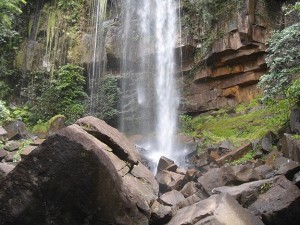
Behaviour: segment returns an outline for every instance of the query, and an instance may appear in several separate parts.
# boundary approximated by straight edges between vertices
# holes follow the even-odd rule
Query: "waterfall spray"
[[[155,133],[155,137],[146,143],[141,143],[142,147],[149,149],[149,157],[157,162],[162,155],[176,160],[174,157],[175,138],[177,115],[177,110],[179,103],[178,90],[175,79],[175,52],[177,36],[179,30],[178,15],[176,9],[178,4],[180,4],[178,0],[128,0],[123,8],[123,44],[122,48],[123,56],[121,70],[123,81],[123,95],[121,103],[121,130],[127,132],[144,134]]]
[[[93,45],[91,56],[91,66],[89,74],[89,79],[90,101],[89,110],[90,114],[95,114],[96,110],[98,106],[98,94],[100,82],[100,78],[103,73],[104,75],[106,61],[105,54],[105,46],[104,48],[105,42],[104,30],[105,28],[104,23],[106,15],[107,0],[93,0],[91,9],[93,9],[92,16],[93,14],[92,20],[92,24],[94,28],[92,35],[92,47]]]

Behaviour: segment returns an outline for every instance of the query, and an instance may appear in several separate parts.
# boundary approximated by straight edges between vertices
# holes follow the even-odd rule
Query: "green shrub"
[[[295,80],[288,89],[287,92],[287,96],[292,105],[298,105],[296,106],[300,107],[300,80]]]
[[[268,55],[266,59],[266,62],[269,68],[269,72],[261,77],[259,85],[263,90],[263,100],[267,100],[276,97],[280,95],[285,95],[288,88],[293,80],[299,79],[300,69],[300,44],[300,20],[299,22],[292,25],[280,31],[274,31],[271,36],[268,42],[269,47],[268,50]],[[299,1],[292,9],[292,11],[298,10],[299,6]],[[294,86],[291,91],[295,91],[296,86]]]
[[[0,100],[0,125],[1,125],[7,121],[10,120],[10,111],[6,105],[4,101]]]
[[[22,107],[17,107],[13,109],[12,110],[11,116],[13,119],[22,121],[27,124],[29,123],[31,116],[32,118],[32,114],[29,110],[29,107],[28,106],[24,106]]]
[[[48,88],[44,91],[40,97],[38,97],[35,106],[33,107],[34,119],[36,121],[40,120],[45,121],[56,115],[61,114],[67,117],[66,123],[70,124],[76,121],[75,120],[84,115],[85,109],[85,102],[88,95],[84,92],[85,80],[83,73],[83,68],[72,64],[68,64],[61,67],[54,73],[54,79],[50,83]]]
[[[99,92],[99,102],[97,107],[97,112],[96,116],[101,119],[105,120],[108,124],[114,125],[117,123],[117,119],[119,114],[118,106],[120,95],[120,89],[118,85],[118,78],[115,76],[111,75],[107,75],[106,77],[101,80],[101,82]]]
[[[192,122],[193,124],[192,117],[188,115],[182,115],[180,116],[181,128],[182,132],[186,134],[191,134],[192,131],[193,133],[193,129]]]

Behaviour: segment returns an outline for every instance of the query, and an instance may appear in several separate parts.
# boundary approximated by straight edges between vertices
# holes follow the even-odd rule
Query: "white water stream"
[[[161,155],[176,160],[175,147],[175,136],[177,124],[177,110],[179,103],[179,94],[175,79],[175,54],[176,42],[179,30],[178,13],[177,11],[179,2],[178,0],[128,0],[123,7],[123,31],[122,50],[123,56],[121,68],[121,72],[123,77],[123,95],[125,96],[122,101],[121,130],[130,132],[134,129],[134,133],[154,133],[154,137],[149,142],[141,144],[145,149],[149,150],[149,157],[157,163]]]

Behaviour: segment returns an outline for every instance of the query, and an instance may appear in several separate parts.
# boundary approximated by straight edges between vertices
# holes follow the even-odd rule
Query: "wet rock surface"
[[[189,160],[194,157],[195,163],[193,168],[181,168],[172,160],[162,156],[158,165],[156,178],[142,162],[136,147],[122,134],[102,121],[93,117],[84,117],[76,123],[61,130],[44,140],[35,140],[21,153],[22,161],[16,166],[12,163],[0,163],[0,225],[24,225],[35,224],[74,225],[78,224],[103,225],[111,224],[116,225],[167,225],[204,225],[211,224],[220,225],[261,224],[272,225],[295,224],[300,214],[300,199],[299,180],[300,167],[298,162],[282,156],[281,152],[272,150],[264,152],[265,161],[259,159],[238,165],[229,164],[226,160],[222,163],[217,163],[217,159],[233,155],[237,158],[241,157],[249,151],[262,148],[262,140],[257,140],[257,144],[247,143],[239,148],[234,149],[229,142],[224,142],[215,147],[210,147],[199,157],[198,153],[191,154]],[[11,152],[3,150],[5,157],[14,157],[15,151]],[[212,159],[212,152],[219,154],[219,158]],[[271,140],[272,146],[277,145],[270,133]],[[197,160],[209,162],[201,165]]]
[[[128,161],[124,157],[120,158],[114,152],[112,148],[85,131],[79,125],[72,125],[51,136],[37,148],[12,171],[1,180],[0,197],[0,224],[6,225],[19,224],[71,224],[75,225],[90,224],[148,224],[151,214],[151,204],[156,199],[158,192],[158,185],[150,171],[136,160],[134,168],[127,162],[131,162],[135,155],[129,148],[123,150],[127,153]],[[123,143],[115,142],[112,147],[125,145]],[[117,133],[116,137],[122,136],[115,131]],[[98,127],[96,122],[93,127]]]

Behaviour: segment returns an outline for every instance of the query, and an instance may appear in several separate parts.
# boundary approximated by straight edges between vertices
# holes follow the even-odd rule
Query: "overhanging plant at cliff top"
[[[268,99],[273,98],[279,95],[284,95],[287,88],[291,84],[292,80],[299,79],[300,67],[300,22],[288,27],[281,31],[274,31],[268,43],[269,44],[268,55],[266,59],[267,64],[269,68],[269,72],[261,77],[259,85],[263,90],[264,95],[263,99]]]
[[[11,30],[13,22],[14,16],[16,14],[21,13],[20,5],[21,3],[25,4],[27,2],[24,0],[0,0],[0,43],[6,41],[5,39],[15,35],[16,32],[12,30]]]
[[[274,31],[271,36],[268,42],[269,47],[268,50],[268,55],[266,59],[266,62],[269,68],[269,72],[261,77],[259,85],[263,90],[264,95],[263,100],[267,100],[276,97],[280,95],[285,95],[288,88],[294,80],[300,79],[300,20],[298,22],[280,31]],[[299,15],[300,13],[300,2],[297,2],[288,13],[295,12]]]

